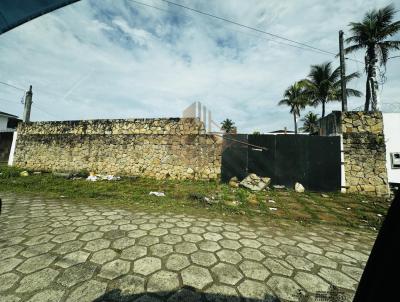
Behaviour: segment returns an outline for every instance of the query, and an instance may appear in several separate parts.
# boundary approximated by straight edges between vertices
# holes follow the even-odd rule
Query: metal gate
[[[341,165],[340,136],[334,136],[280,135],[245,135],[225,135],[223,146],[221,179],[226,182],[235,175],[241,180],[250,173],[254,173],[260,176],[266,176],[271,178],[272,184],[284,185],[288,187],[293,187],[296,182],[303,184],[306,189],[316,191],[339,191],[341,187]]]

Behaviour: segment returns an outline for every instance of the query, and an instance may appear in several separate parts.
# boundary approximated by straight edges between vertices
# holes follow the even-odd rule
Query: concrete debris
[[[101,180],[114,181],[122,179],[118,176],[110,175],[96,175],[92,173],[86,178],[86,180],[91,181],[97,181]]]
[[[270,184],[271,180],[270,178],[266,177],[260,177],[253,173],[251,174],[250,174],[240,182],[240,186],[251,190],[252,191],[260,191],[264,189]]]
[[[153,195],[159,197],[165,197],[165,193],[163,192],[156,192],[154,191],[153,193],[153,191],[149,193],[149,195]]]
[[[229,186],[234,188],[238,188],[239,186],[239,181],[237,177],[232,177],[229,181]]]
[[[283,185],[273,185],[273,188],[276,189],[284,189],[287,188]]]
[[[322,197],[325,198],[329,198],[329,195],[325,194],[321,194]]]
[[[295,187],[294,187],[296,192],[301,193],[303,193],[305,190],[304,186],[301,184],[297,182],[295,183]]]

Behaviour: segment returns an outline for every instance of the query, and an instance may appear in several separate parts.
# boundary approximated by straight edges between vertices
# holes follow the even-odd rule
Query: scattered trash
[[[66,196],[62,195],[60,195],[60,198],[66,198]]]
[[[89,175],[86,179],[86,180],[91,181],[97,181],[98,179],[99,178],[95,175]]]
[[[36,171],[32,173],[35,175],[39,175],[43,173],[40,171]]]
[[[149,195],[153,195],[159,197],[164,197],[165,195],[165,193],[163,192],[153,192],[153,191],[149,193]]]
[[[274,207],[270,207],[269,210],[274,211],[276,211],[278,209]]]
[[[368,201],[364,200],[360,201],[363,203],[368,203]]]
[[[345,209],[350,210],[352,209],[349,207]]]
[[[276,189],[284,189],[287,188],[283,185],[273,185],[273,188]]]
[[[235,188],[239,187],[239,182],[237,177],[232,177],[229,181],[229,186]]]
[[[329,198],[329,195],[321,193],[323,194],[320,195],[324,198]]]
[[[384,215],[380,214],[377,214],[378,217],[382,217]]]
[[[58,172],[54,171],[52,173],[54,176],[61,177],[69,179],[73,176],[72,175],[71,173]]]
[[[303,193],[305,190],[304,186],[301,184],[297,182],[295,183],[295,187],[294,187],[296,192],[301,193]]]
[[[268,200],[269,203],[277,203],[273,200]]]
[[[24,177],[29,176],[29,175],[28,171],[22,171],[21,173],[20,171],[20,176]]]
[[[260,177],[253,173],[252,173],[242,180],[239,185],[252,191],[260,191],[264,189],[270,184],[271,180],[270,178],[266,177]]]
[[[239,201],[236,200],[232,201],[227,200],[223,202],[225,203],[224,204],[227,206],[235,207],[239,205]]]

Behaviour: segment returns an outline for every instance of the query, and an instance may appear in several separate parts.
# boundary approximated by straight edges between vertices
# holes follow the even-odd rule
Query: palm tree
[[[300,120],[303,122],[303,127],[299,128],[304,132],[307,132],[311,134],[313,134],[317,132],[318,130],[318,114],[314,114],[313,112],[309,111],[309,113],[305,115],[305,117]]]
[[[345,49],[345,53],[350,53],[362,49],[366,49],[365,60],[365,71],[367,75],[366,88],[366,98],[364,111],[368,112],[371,103],[372,112],[379,110],[378,89],[377,70],[378,68],[377,63],[385,67],[388,59],[389,51],[394,50],[400,50],[400,41],[388,39],[400,31],[400,21],[392,22],[396,11],[392,4],[378,10],[374,9],[366,13],[362,22],[352,22],[349,24],[352,36],[345,40],[347,44],[354,43]]]
[[[295,82],[294,84],[288,87],[285,91],[283,95],[284,99],[280,100],[278,104],[279,105],[286,105],[290,107],[290,113],[293,114],[294,120],[295,134],[297,134],[297,118],[298,116],[299,118],[301,109],[304,109],[307,104],[308,104],[304,88],[302,84],[298,82]]]
[[[223,131],[224,129],[226,133],[230,133],[233,130],[234,126],[234,122],[228,118],[224,120],[221,124],[222,125],[221,128]]]
[[[328,101],[341,101],[341,91],[340,68],[339,67],[332,71],[331,61],[317,65],[312,65],[308,77],[300,82],[304,85],[304,86],[311,105],[315,106],[322,105],[322,117],[325,117],[325,106]],[[360,91],[350,88],[346,88],[347,96],[354,96],[358,97],[362,95]],[[345,77],[346,83],[360,76],[360,74],[356,72]]]

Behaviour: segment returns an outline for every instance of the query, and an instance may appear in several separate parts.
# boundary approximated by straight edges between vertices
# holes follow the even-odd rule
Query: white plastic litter
[[[95,175],[92,175],[88,176],[86,180],[91,181],[97,181],[98,179],[99,178]]]
[[[148,194],[150,195],[154,195],[158,197],[164,197],[165,195],[165,193],[163,192],[153,192],[153,191]]]
[[[269,203],[277,203],[273,200],[268,200]]]
[[[276,209],[278,208],[270,207],[269,210],[274,211],[278,210]]]

